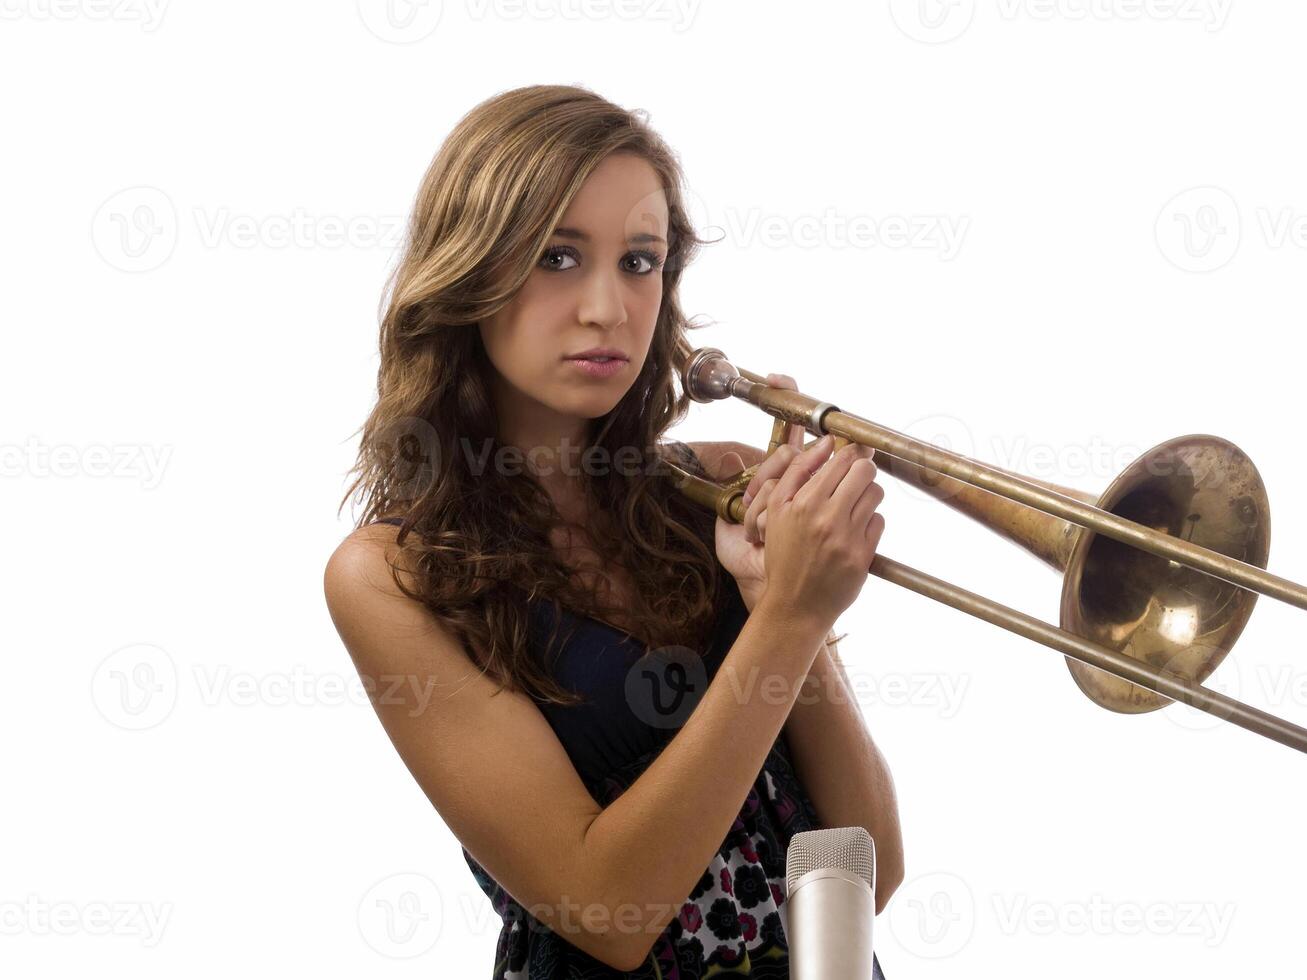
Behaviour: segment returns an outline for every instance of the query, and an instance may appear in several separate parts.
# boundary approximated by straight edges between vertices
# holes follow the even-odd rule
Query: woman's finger
[[[800,425],[792,424],[789,428],[788,438],[786,444],[790,446],[797,452],[802,451],[807,431]],[[766,381],[769,386],[797,391],[798,387],[794,378],[784,374],[772,373],[767,375]]]
[[[748,504],[744,520],[745,532],[745,539],[751,542],[758,542],[762,541],[761,528],[761,520],[765,515],[767,503],[774,488],[778,481],[776,477],[765,482],[760,489],[756,497]]]
[[[763,460],[754,474],[746,488],[744,496],[744,502],[747,507],[761,487],[767,480],[777,478],[786,470],[798,451],[790,446],[784,444]]]
[[[849,478],[844,482],[862,486],[853,502],[850,511],[850,522],[857,528],[864,528],[878,510],[884,498],[884,488],[880,483],[876,482],[874,472],[866,484],[859,484],[852,479],[854,469],[851,469]],[[845,489],[841,484],[841,490]],[[861,466],[867,464],[857,464]]]
[[[866,536],[866,540],[872,551],[874,564],[874,555],[879,546],[885,527],[885,519],[883,514],[877,511],[872,517],[867,526]]]
[[[854,444],[844,450],[854,455],[853,463],[832,494],[832,501],[840,504],[846,513],[855,513],[857,503],[870,483],[874,483],[879,470],[872,459],[872,448]],[[863,516],[863,521],[870,518],[868,514]]]
[[[822,437],[809,447],[795,457],[780,478],[770,497],[771,504],[786,503],[806,484],[831,456],[834,442],[833,437],[828,435]]]
[[[852,463],[857,459],[857,445],[849,444],[839,450],[829,454],[829,460],[814,476],[795,492],[794,497],[808,499],[813,503],[830,500],[848,472]],[[813,447],[827,440],[833,445],[834,437],[828,434]],[[842,513],[846,515],[849,507],[844,507]]]
[[[805,431],[800,425],[790,425],[787,441],[770,454],[761,464],[745,490],[744,501],[746,506],[751,503],[761,486],[769,479],[780,476],[788,467],[793,458],[803,450]],[[787,375],[772,373],[765,378],[767,384],[774,387],[797,390],[797,385],[794,379]]]

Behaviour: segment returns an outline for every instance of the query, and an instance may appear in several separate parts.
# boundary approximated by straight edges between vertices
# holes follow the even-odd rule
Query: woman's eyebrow
[[[569,227],[558,227],[553,232],[553,236],[589,242],[590,238],[588,234],[581,230]],[[651,233],[638,233],[628,236],[627,241],[631,243],[640,243],[657,242],[666,244],[662,237]]]

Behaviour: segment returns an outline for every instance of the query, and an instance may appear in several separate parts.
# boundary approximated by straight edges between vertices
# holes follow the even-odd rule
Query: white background
[[[1218,433],[1245,448],[1268,483],[1274,517],[1271,569],[1307,580],[1300,417],[1307,198],[1302,63],[1307,13],[1299,4],[1214,0],[803,4],[709,0],[452,0],[415,8],[374,3],[74,4],[5,0],[0,24],[3,368],[5,679],[0,696],[5,751],[0,964],[8,976],[489,977],[498,925],[451,836],[389,746],[324,610],[321,568],[352,522],[337,506],[375,380],[377,306],[400,226],[429,159],[462,113],[499,90],[537,82],[581,83],[628,107],[642,107],[684,160],[699,220],[724,236],[686,273],[685,309],[713,323],[696,335],[754,371],[791,373],[807,393],[1002,466],[1093,492],[1148,446],[1187,432]],[[1146,716],[1113,715],[1088,703],[1053,652],[873,579],[839,625],[869,727],[894,771],[905,836],[907,879],[876,926],[887,977],[1302,977],[1307,765],[1299,753],[1176,705]],[[886,478],[884,553],[1044,618],[1056,618],[1059,577],[980,527]],[[1238,647],[1210,684],[1307,725],[1301,612],[1263,598]],[[764,442],[770,422],[751,407],[697,405],[678,437]]]

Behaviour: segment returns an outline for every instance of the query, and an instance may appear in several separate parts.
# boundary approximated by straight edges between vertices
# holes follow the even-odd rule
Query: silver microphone
[[[864,827],[843,827],[800,832],[793,835],[787,851],[787,921],[785,927],[790,950],[790,975],[793,980],[873,980],[873,925],[875,914],[875,843]]]

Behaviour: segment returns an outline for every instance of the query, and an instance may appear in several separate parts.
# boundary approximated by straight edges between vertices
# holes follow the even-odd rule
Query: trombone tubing
[[[1147,527],[966,457],[918,440],[793,390],[772,388],[760,376],[737,368],[740,378],[729,385],[729,394],[749,402],[775,417],[804,426],[818,435],[829,433],[930,469],[1156,555],[1204,572],[1229,583],[1307,609],[1307,588],[1256,566]]]
[[[1074,659],[1127,680],[1163,696],[1183,703],[1307,754],[1307,730],[1281,718],[1202,686],[1197,682],[1154,667],[1014,609],[876,553],[868,573],[1044,645]],[[672,462],[665,463],[674,473],[677,489],[692,501],[733,523],[742,523],[744,515],[743,488],[724,487],[690,473]]]

